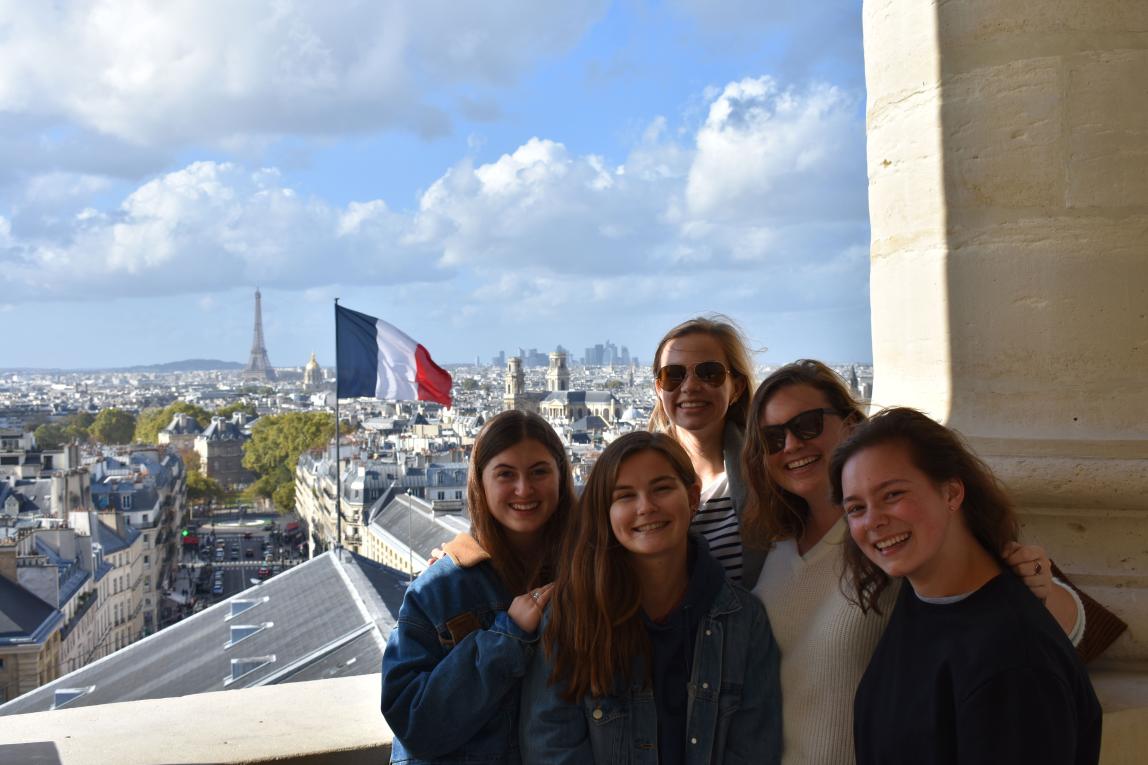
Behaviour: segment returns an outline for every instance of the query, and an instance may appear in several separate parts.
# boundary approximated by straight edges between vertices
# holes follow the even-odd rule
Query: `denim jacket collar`
[[[475,538],[467,533],[459,533],[456,537],[443,546],[443,551],[459,568],[470,568],[491,559],[491,554],[481,547]]]

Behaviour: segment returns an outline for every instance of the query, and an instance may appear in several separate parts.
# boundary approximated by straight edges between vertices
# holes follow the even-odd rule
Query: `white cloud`
[[[696,133],[683,135],[663,117],[655,118],[623,162],[615,166],[595,154],[575,154],[559,142],[536,137],[486,164],[463,159],[426,188],[414,210],[395,209],[379,199],[337,204],[299,194],[274,168],[250,169],[234,163],[197,162],[144,183],[113,207],[83,209],[67,219],[67,230],[0,225],[0,281],[8,294],[68,298],[96,297],[116,288],[142,294],[198,293],[254,282],[271,289],[310,290],[307,298],[328,299],[335,284],[406,286],[436,281],[435,296],[466,315],[479,315],[492,307],[523,320],[617,301],[630,311],[653,310],[669,299],[683,305],[717,295],[751,305],[765,288],[786,308],[854,301],[866,283],[864,261],[853,256],[866,246],[864,154],[855,99],[828,85],[786,88],[764,77],[731,83],[711,93],[708,116]]]
[[[780,87],[772,78],[762,77],[730,83],[710,105],[709,114],[697,137],[697,150],[689,176],[686,195],[689,214],[707,220],[742,220],[771,221],[816,218],[824,208],[833,215],[865,213],[855,202],[859,197],[847,182],[864,171],[864,142],[856,99],[830,85],[816,84],[801,91]],[[841,188],[847,189],[847,199],[836,193]]]
[[[250,171],[228,163],[198,162],[142,185],[115,210],[78,216],[67,240],[27,239],[9,243],[0,283],[29,290],[30,297],[97,297],[110,288],[128,288],[141,294],[175,294],[222,288],[234,283],[264,283],[291,288],[358,279],[377,281],[386,275],[401,274],[405,280],[443,278],[417,248],[398,249],[393,243],[404,224],[381,203],[353,205],[342,211],[320,200],[303,198],[285,184],[274,169]]]
[[[602,0],[582,3],[519,1],[471,4],[442,0],[364,2],[360,0],[266,0],[236,3],[225,0],[78,0],[66,3],[30,3],[19,0],[0,0],[0,18],[4,18],[4,45],[0,47],[0,112],[56,119],[141,146],[174,146],[193,141],[226,141],[237,136],[340,133],[397,127],[432,136],[448,129],[449,118],[432,94],[458,86],[488,87],[507,83],[534,60],[568,49],[603,12]],[[467,96],[463,104],[487,114],[497,114],[497,104],[480,94]]]

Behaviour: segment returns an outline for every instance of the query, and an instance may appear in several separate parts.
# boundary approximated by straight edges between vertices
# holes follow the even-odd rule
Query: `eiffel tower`
[[[264,343],[261,313],[261,293],[257,288],[255,295],[254,334],[249,360],[242,376],[246,379],[272,381],[276,379],[275,372],[269,361]]]

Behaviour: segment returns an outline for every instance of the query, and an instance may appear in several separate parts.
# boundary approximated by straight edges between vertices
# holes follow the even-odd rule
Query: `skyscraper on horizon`
[[[257,287],[255,294],[254,331],[252,346],[248,363],[244,370],[243,375],[245,379],[272,381],[276,379],[275,372],[269,361],[266,348],[264,342],[261,313],[261,294]]]

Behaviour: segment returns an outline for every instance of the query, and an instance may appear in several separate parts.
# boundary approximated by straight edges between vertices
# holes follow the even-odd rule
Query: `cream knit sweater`
[[[783,730],[782,765],[830,765],[855,763],[852,729],[854,694],[890,615],[899,587],[894,583],[882,594],[881,613],[864,615],[841,592],[840,575],[844,565],[842,549],[847,529],[844,517],[804,557],[798,554],[795,540],[786,540],[771,548],[753,592],[764,603],[781,656],[780,670]]]

